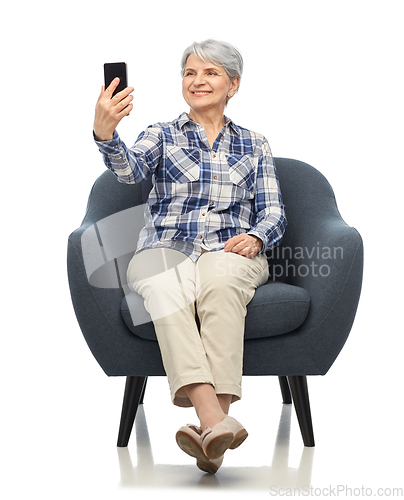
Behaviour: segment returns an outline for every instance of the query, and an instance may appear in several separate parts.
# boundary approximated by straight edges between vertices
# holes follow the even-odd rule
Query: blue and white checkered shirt
[[[117,176],[119,182],[133,184],[153,176],[153,185],[145,210],[145,225],[140,234],[136,252],[150,248],[165,247],[182,251],[195,262],[201,254],[202,248],[209,250],[221,250],[228,239],[243,232],[259,237],[263,242],[263,252],[278,244],[281,240],[287,223],[277,175],[269,145],[265,137],[238,126],[226,117],[222,131],[210,148],[204,128],[184,113],[177,119],[168,123],[156,123],[141,133],[132,148],[127,148],[115,130],[112,141],[96,142],[104,158],[105,165]]]

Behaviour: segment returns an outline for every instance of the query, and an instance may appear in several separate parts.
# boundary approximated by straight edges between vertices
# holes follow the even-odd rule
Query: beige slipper
[[[230,416],[226,416],[222,421],[217,424],[212,428],[208,428],[201,434],[202,449],[207,458],[212,460],[217,459],[222,456],[227,449],[236,449],[241,445],[248,436],[247,432],[239,422]]]
[[[213,460],[209,459],[204,453],[201,444],[202,429],[196,425],[188,424],[188,425],[180,428],[176,435],[176,439],[177,443],[182,450],[189,455],[197,459],[197,464],[198,468],[207,473],[215,474],[222,464],[223,460],[223,455]]]

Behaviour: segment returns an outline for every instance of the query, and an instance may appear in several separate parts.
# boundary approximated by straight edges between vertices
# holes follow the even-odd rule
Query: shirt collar
[[[179,128],[181,129],[187,124],[196,124],[196,122],[190,118],[186,112],[184,112],[179,116],[178,120]],[[225,115],[224,117],[225,119],[225,123],[226,127],[231,127],[236,134],[240,136],[240,129],[230,118]]]
[[[232,119],[231,119],[226,116],[225,117],[225,122],[226,126],[228,126],[232,128],[235,133],[239,136],[240,136],[241,132],[239,126],[238,126],[234,123]]]

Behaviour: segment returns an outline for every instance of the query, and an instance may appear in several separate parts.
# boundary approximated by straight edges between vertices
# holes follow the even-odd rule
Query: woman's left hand
[[[246,234],[247,233],[242,233],[227,240],[225,244],[224,251],[229,252],[237,253],[248,258],[252,258],[256,256],[262,248],[263,244],[262,240],[260,238]]]

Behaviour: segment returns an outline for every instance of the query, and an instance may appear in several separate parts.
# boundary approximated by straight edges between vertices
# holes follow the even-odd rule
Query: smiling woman
[[[279,244],[286,226],[286,219],[275,166],[267,140],[261,135],[240,127],[223,114],[226,105],[238,90],[244,62],[238,50],[227,43],[209,40],[188,46],[182,58],[182,94],[190,109],[171,122],[155,124],[141,133],[132,148],[128,148],[119,137],[115,127],[132,109],[132,86],[112,96],[119,82],[115,81],[100,93],[95,112],[94,135],[107,167],[124,183],[138,183],[152,176],[154,182],[145,208],[145,225],[140,233],[136,251],[128,266],[127,281],[130,289],[144,298],[145,307],[152,317],[170,387],[172,402],[179,406],[194,406],[201,426],[185,426],[179,430],[176,437],[178,445],[187,453],[196,458],[198,467],[213,474],[221,465],[225,451],[239,447],[248,435],[242,424],[228,416],[230,404],[240,399],[243,361],[244,323],[247,305],[251,300],[257,287],[267,282],[269,274],[265,251]]]

